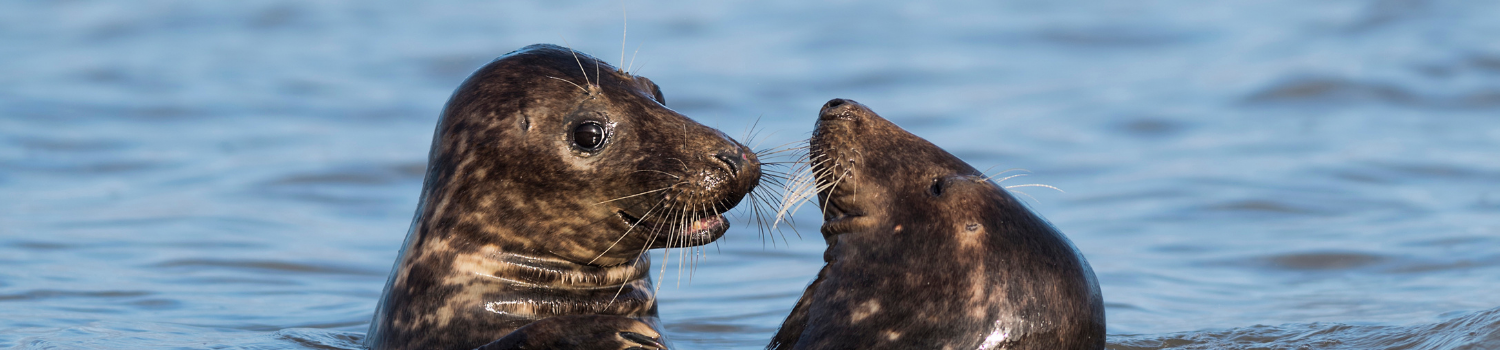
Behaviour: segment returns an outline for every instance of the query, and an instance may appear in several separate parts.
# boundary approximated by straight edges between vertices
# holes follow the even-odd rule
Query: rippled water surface
[[[432,128],[445,98],[471,70],[508,51],[533,43],[558,43],[632,66],[661,85],[670,107],[731,135],[745,135],[757,119],[763,148],[805,138],[823,101],[851,97],[982,168],[1030,170],[1005,185],[1040,183],[1061,188],[1022,187],[1034,208],[1064,231],[1090,260],[1103,285],[1112,348],[1371,348],[1438,349],[1500,348],[1500,58],[1500,2],[1461,0],[1028,1],[866,2],[745,1],[732,3],[627,1],[629,37],[622,47],[621,2],[139,1],[22,1],[0,2],[0,347],[26,349],[129,348],[356,348],[415,207]],[[661,315],[676,348],[762,348],[822,262],[817,213],[802,211],[797,234],[762,236],[745,220],[683,269],[675,256],[662,269]]]

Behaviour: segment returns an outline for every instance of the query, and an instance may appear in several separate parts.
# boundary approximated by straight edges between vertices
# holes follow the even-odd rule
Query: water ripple
[[[369,276],[385,276],[385,271],[377,270],[361,266],[342,266],[334,264],[320,263],[302,263],[267,260],[231,260],[209,259],[180,259],[158,263],[150,266],[157,268],[203,270],[224,269],[257,272],[346,275]]]
[[[1292,324],[1276,326],[1256,326],[1214,331],[1188,332],[1165,336],[1124,335],[1112,337],[1108,349],[1124,350],[1179,349],[1330,349],[1487,349],[1500,348],[1500,309],[1492,309],[1433,324],[1400,327],[1396,326],[1373,326],[1330,323]]]

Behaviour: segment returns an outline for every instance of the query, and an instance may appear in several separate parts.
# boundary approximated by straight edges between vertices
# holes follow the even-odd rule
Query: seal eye
[[[933,182],[929,188],[929,192],[934,196],[941,196],[943,192],[943,179],[939,178],[935,178]]]
[[[600,147],[603,143],[605,136],[605,131],[604,126],[597,122],[590,121],[578,125],[573,130],[573,140],[574,144],[583,149],[591,151]]]

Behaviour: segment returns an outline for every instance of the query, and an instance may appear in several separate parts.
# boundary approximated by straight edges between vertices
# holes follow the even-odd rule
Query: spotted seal
[[[805,291],[767,349],[1102,349],[1105,344],[1105,319],[1099,287],[1089,264],[1064,236],[1003,189],[957,157],[887,121],[862,104],[835,98],[822,107],[808,150],[819,206],[824,209],[825,266]]]
[[[646,78],[625,73],[593,57],[554,45],[532,45],[502,56],[474,73],[450,96],[436,128],[418,208],[378,306],[365,343],[372,349],[472,349],[496,340],[529,323],[566,315],[602,315],[553,319],[508,338],[572,342],[609,339],[623,347],[655,347],[629,338],[657,340],[659,323],[645,249],[698,246],[719,238],[730,225],[720,214],[734,206],[760,182],[760,160],[743,145],[666,107],[659,87]],[[575,332],[606,332],[600,336]]]

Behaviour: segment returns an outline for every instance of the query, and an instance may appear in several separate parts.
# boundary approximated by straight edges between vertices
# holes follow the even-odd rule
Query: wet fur
[[[365,344],[373,349],[470,349],[489,343],[528,323],[560,315],[611,315],[658,328],[656,305],[645,250],[652,248],[687,247],[709,243],[722,235],[729,222],[713,218],[737,204],[759,181],[759,161],[744,146],[665,107],[660,89],[648,79],[629,75],[594,58],[554,45],[532,45],[504,56],[478,70],[453,93],[436,128],[419,206],[376,313]],[[570,137],[573,126],[591,119],[607,125],[608,135],[597,152],[576,147]],[[688,228],[703,222],[722,224],[691,232]],[[571,327],[536,327],[534,331],[571,329]]]
[[[809,146],[808,162],[815,184],[801,184],[800,192],[814,191],[825,214],[826,265],[803,294],[767,349],[1103,349],[1105,342],[1105,318],[1098,284],[1085,259],[1061,233],[984,175],[951,154],[879,117],[865,106],[837,98],[824,106]]]

